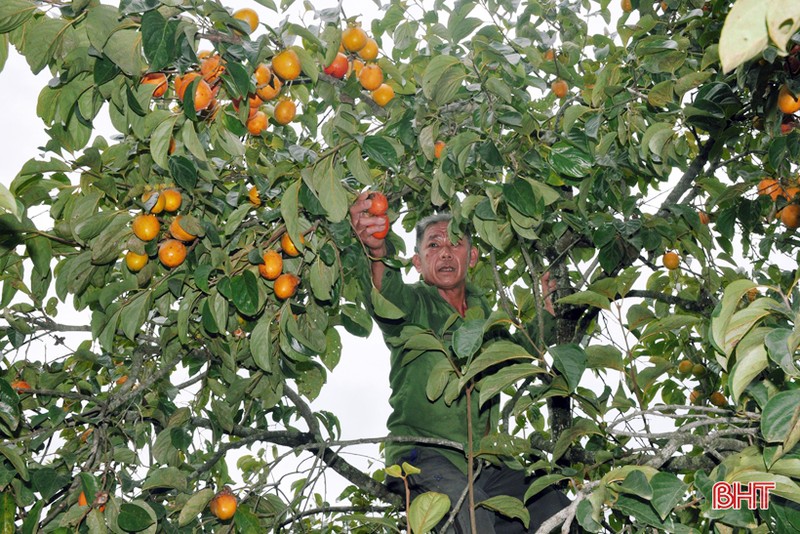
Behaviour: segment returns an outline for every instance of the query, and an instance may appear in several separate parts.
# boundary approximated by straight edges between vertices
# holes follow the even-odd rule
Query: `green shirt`
[[[387,343],[391,351],[390,376],[391,395],[389,400],[392,410],[387,425],[391,436],[417,436],[450,440],[460,442],[466,447],[467,439],[467,405],[464,392],[448,406],[441,395],[434,403],[427,398],[426,391],[428,378],[435,366],[447,357],[440,351],[426,351],[409,362],[402,364],[407,351]],[[398,270],[387,266],[381,286],[381,294],[406,314],[401,320],[393,322],[376,318],[386,339],[399,335],[403,327],[413,325],[432,330],[439,336],[443,334],[442,329],[447,321],[456,311],[439,293],[436,287],[421,282],[413,284],[404,283]],[[389,442],[385,448],[387,466],[397,462],[414,448],[429,448],[444,456],[465,473],[467,465],[465,453],[454,449],[421,444]],[[488,402],[480,410],[477,391],[472,397],[473,445],[476,450],[481,437],[494,430],[499,416],[498,401]],[[485,317],[489,315],[490,309],[486,300],[469,284],[467,290],[467,308],[479,307]],[[459,317],[447,331],[456,330],[464,321]]]

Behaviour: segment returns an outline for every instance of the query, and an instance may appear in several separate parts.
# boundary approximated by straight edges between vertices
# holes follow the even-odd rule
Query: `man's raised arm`
[[[386,266],[381,260],[387,253],[385,237],[380,238],[373,235],[385,229],[385,220],[383,216],[374,216],[367,211],[372,204],[368,192],[362,192],[350,208],[350,218],[351,224],[357,236],[367,250],[371,264],[371,275],[374,286],[380,291]]]

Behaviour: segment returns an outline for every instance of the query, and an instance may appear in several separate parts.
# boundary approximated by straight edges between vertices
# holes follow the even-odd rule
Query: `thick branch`
[[[701,174],[704,167],[708,161],[709,156],[715,144],[715,140],[711,137],[702,147],[700,151],[693,160],[676,185],[664,201],[657,215],[664,218],[669,212],[667,207],[679,204],[683,196],[693,185],[697,177]]]

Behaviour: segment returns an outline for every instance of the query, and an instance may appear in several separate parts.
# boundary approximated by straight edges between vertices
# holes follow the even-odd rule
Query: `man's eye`
[[[438,244],[436,243],[431,243],[427,246],[429,246],[429,248],[433,248],[438,247]]]

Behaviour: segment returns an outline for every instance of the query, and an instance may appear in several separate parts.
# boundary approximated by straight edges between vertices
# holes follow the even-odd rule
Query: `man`
[[[384,228],[383,220],[368,213],[371,202],[367,193],[362,193],[350,208],[352,227],[369,254],[372,283],[381,294],[405,313],[401,322],[378,320],[391,351],[390,383],[392,412],[387,423],[391,435],[420,437],[460,442],[467,446],[467,404],[464,394],[448,406],[442,397],[431,403],[426,394],[428,378],[434,368],[445,357],[440,351],[427,351],[409,361],[404,361],[406,354],[402,346],[389,345],[388,340],[399,335],[403,327],[413,325],[431,329],[440,336],[455,311],[462,318],[469,313],[486,317],[491,311],[485,299],[466,281],[468,270],[478,262],[478,251],[466,235],[453,244],[448,231],[450,216],[446,214],[434,215],[421,220],[417,226],[416,245],[412,263],[420,274],[422,281],[412,285],[405,285],[398,270],[387,265],[381,260],[391,254],[386,238],[376,238],[373,234]],[[447,494],[455,506],[467,487],[467,461],[463,451],[424,443],[399,443],[389,441],[385,450],[387,465],[406,462],[420,469],[421,473],[410,477],[412,496],[431,491]],[[546,519],[570,503],[566,496],[552,489],[539,493],[528,505],[531,519],[529,530],[517,519],[511,519],[479,506],[476,510],[476,534],[535,532]],[[519,471],[490,465],[484,467],[475,480],[475,503],[498,495],[509,495],[522,499],[532,480]],[[477,447],[481,437],[495,429],[498,419],[498,401],[488,402],[481,409],[476,395],[472,395],[473,449]],[[460,507],[453,525],[457,534],[471,534],[468,503]],[[389,488],[402,493],[402,481],[390,478]],[[463,321],[459,319],[447,328],[448,332],[457,329]]]

